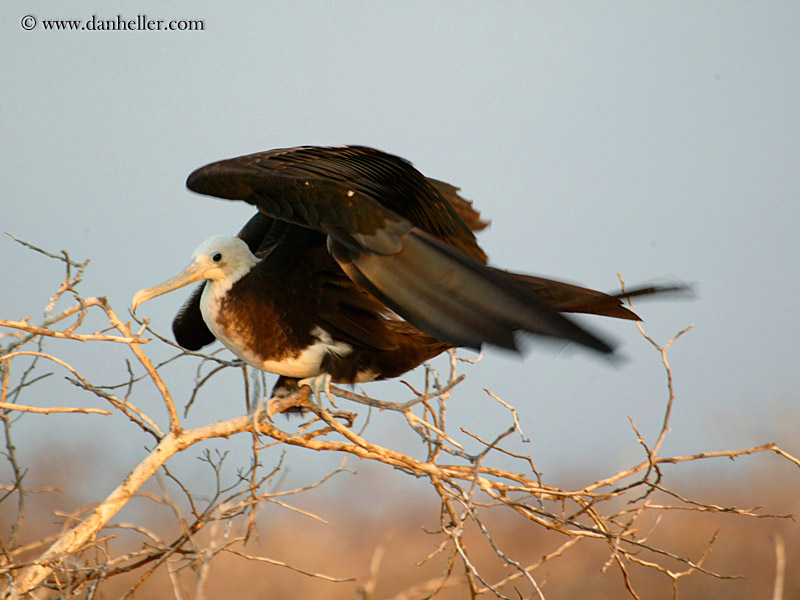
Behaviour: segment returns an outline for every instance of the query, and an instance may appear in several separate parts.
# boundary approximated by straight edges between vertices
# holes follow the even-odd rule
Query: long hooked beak
[[[205,274],[210,268],[209,266],[198,262],[194,262],[180,273],[166,281],[153,287],[140,290],[134,296],[132,300],[132,311],[135,312],[138,306],[151,299],[205,278]]]

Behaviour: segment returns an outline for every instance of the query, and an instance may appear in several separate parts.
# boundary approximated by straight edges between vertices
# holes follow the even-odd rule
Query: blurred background
[[[364,144],[408,158],[425,174],[457,185],[492,224],[479,238],[493,264],[608,290],[618,289],[617,271],[629,285],[678,280],[695,285],[695,297],[636,303],[647,332],[662,343],[690,324],[696,325],[669,350],[677,398],[663,455],[743,448],[772,441],[798,456],[798,334],[800,186],[800,5],[794,2],[546,3],[347,2],[140,3],[134,8],[87,1],[26,3],[10,0],[0,8],[0,156],[3,160],[1,229],[54,253],[66,249],[74,260],[92,259],[79,291],[85,296],[102,295],[125,317],[133,293],[170,277],[186,265],[195,246],[212,234],[236,232],[252,213],[247,205],[192,195],[183,183],[194,168],[219,159],[286,146]],[[574,347],[557,352],[532,343],[525,359],[488,348],[480,364],[461,367],[468,376],[449,405],[449,421],[490,439],[509,425],[510,415],[482,391],[485,387],[518,408],[528,442],[515,441],[512,448],[531,456],[549,484],[569,487],[609,475],[644,458],[628,417],[651,443],[661,427],[667,394],[661,358],[630,323],[588,318],[581,321],[617,341],[626,360],[616,366]],[[14,442],[34,481],[67,485],[70,465],[101,453],[103,464],[81,475],[75,503],[103,497],[143,456],[150,441],[120,417],[65,415],[19,419]],[[43,309],[63,278],[64,266],[0,236],[0,319],[41,318]],[[322,504],[353,494],[364,512],[383,510],[405,494],[407,482],[378,467],[358,465],[359,475],[335,478],[316,497]],[[683,466],[677,477],[687,485],[728,486],[763,473],[796,489],[797,473],[767,456]],[[126,378],[124,349],[50,342],[47,347],[96,383],[119,384]],[[207,385],[185,422],[190,427],[243,412],[241,373],[231,369]],[[45,28],[45,20],[114,20],[118,17],[202,21],[200,31],[57,31]],[[54,375],[30,390],[25,402],[42,406],[102,406],[97,399],[67,384],[55,366]],[[368,432],[387,446],[423,452],[399,414],[372,414]],[[339,458],[292,451],[289,482],[310,482],[338,464]],[[186,293],[176,292],[148,303],[138,312],[165,334]],[[179,404],[186,404],[194,382],[196,361],[184,359],[163,369]],[[407,399],[407,388],[396,381],[366,386],[368,394],[387,400]],[[195,454],[177,458],[175,468],[202,487],[205,473]],[[246,463],[250,439],[209,444]],[[165,422],[156,395],[143,389],[135,401]],[[146,350],[156,360],[175,352],[154,343]],[[444,374],[449,364],[441,358],[432,365]],[[421,388],[423,372],[406,377]]]

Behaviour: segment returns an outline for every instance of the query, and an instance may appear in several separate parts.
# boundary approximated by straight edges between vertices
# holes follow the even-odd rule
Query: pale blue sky
[[[630,284],[676,279],[697,284],[697,299],[638,304],[649,332],[662,342],[690,323],[697,326],[670,351],[678,396],[666,453],[689,453],[777,441],[799,455],[797,402],[800,379],[798,341],[800,182],[800,4],[793,2],[540,3],[536,2],[363,2],[141,3],[135,8],[113,8],[106,2],[11,2],[0,7],[0,155],[2,159],[2,229],[49,249],[93,260],[81,289],[85,295],[104,295],[124,315],[135,291],[163,280],[185,266],[194,247],[211,234],[235,232],[250,215],[250,207],[193,195],[184,189],[185,176],[202,163],[261,150],[304,144],[366,144],[406,157],[426,174],[453,183],[493,222],[480,240],[496,265],[614,290],[619,270]],[[485,386],[520,408],[531,443],[524,448],[547,474],[620,468],[640,456],[628,416],[651,438],[660,424],[666,391],[659,359],[630,323],[595,319],[590,324],[618,340],[628,361],[616,368],[581,351],[534,351],[522,360],[491,350],[451,404],[450,419],[490,436],[506,427],[506,416],[480,389]],[[0,317],[37,317],[62,276],[62,269],[3,237]],[[134,435],[121,419],[26,416],[20,447],[29,452],[42,436],[55,436],[67,447],[94,443],[127,455],[132,467],[148,439]],[[205,32],[58,32],[42,30],[43,19],[86,19],[101,18],[203,19]],[[191,423],[237,415],[242,410],[237,374],[197,408]],[[59,373],[30,403],[95,405],[96,401],[62,382]],[[106,360],[118,374],[122,354],[64,346],[65,355],[91,375]],[[164,332],[185,295],[178,292],[148,303],[141,312]],[[405,426],[393,415],[372,415],[373,436],[384,441]],[[168,371],[175,390],[187,390],[194,374],[189,364]],[[394,400],[404,387],[396,382],[366,388]],[[24,31],[19,22],[28,13],[40,21],[33,31]],[[299,466],[322,461],[318,454],[296,456]]]

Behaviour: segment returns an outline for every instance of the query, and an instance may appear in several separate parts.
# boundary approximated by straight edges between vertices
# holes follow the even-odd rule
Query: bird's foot
[[[266,413],[270,421],[274,415],[280,413],[285,413],[289,414],[294,413],[300,414],[306,410],[312,390],[308,385],[289,390],[283,389],[274,391],[274,395],[266,402]]]
[[[314,377],[312,377],[303,379],[298,382],[298,386],[302,389],[307,386],[315,397],[319,406],[322,407],[322,392],[324,391],[333,406],[336,407],[335,401],[333,399],[333,395],[330,388],[332,379],[331,375],[328,373],[323,373]]]

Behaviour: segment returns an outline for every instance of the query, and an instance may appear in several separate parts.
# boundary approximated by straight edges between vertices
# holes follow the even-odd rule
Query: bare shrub
[[[394,599],[431,598],[458,587],[473,597],[486,593],[501,598],[546,597],[537,573],[568,555],[604,553],[605,570],[619,572],[619,582],[634,599],[640,597],[636,582],[657,573],[675,598],[686,576],[723,579],[736,577],[708,566],[718,535],[709,536],[702,548],[659,533],[675,514],[690,513],[710,521],[723,514],[745,519],[782,517],[724,502],[712,503],[687,497],[666,486],[664,466],[770,452],[797,468],[800,462],[773,443],[732,451],[703,450],[688,456],[661,456],[675,398],[667,352],[689,327],[661,345],[642,332],[663,362],[668,389],[662,426],[655,440],[646,440],[631,421],[643,458],[636,464],[573,489],[562,489],[545,482],[530,456],[513,453],[503,445],[511,436],[523,436],[516,407],[487,390],[497,407],[508,414],[508,427],[487,439],[447,421],[447,405],[463,379],[460,359],[451,352],[448,374],[443,377],[428,368],[421,391],[411,388],[407,402],[387,402],[333,387],[339,408],[308,402],[305,422],[294,431],[256,409],[239,416],[187,429],[166,382],[146,351],[150,344],[171,344],[143,323],[124,322],[104,297],[82,297],[77,290],[87,264],[73,262],[65,252],[50,256],[64,263],[67,274],[47,307],[44,321],[0,319],[5,342],[0,350],[1,408],[5,439],[5,457],[12,477],[0,490],[3,511],[0,568],[7,597],[93,597],[119,579],[126,582],[120,598],[130,598],[152,576],[171,582],[174,597],[206,598],[210,567],[216,561],[235,561],[278,566],[334,586],[350,580],[362,598],[376,598],[386,545],[378,545],[366,575],[341,577],[320,572],[312,566],[277,560],[255,553],[259,509],[270,503],[321,521],[300,502],[343,469],[349,456],[394,467],[394,477],[425,482],[438,498],[440,521],[416,561],[421,565],[439,564],[426,581],[411,581]],[[62,516],[64,529],[27,540],[20,533],[31,497],[52,490],[27,487],[24,467],[13,443],[13,425],[20,416],[30,420],[53,413],[123,414],[129,426],[149,436],[154,446],[105,499]],[[230,465],[224,455],[207,450],[200,454],[215,484],[213,493],[203,495],[170,471],[169,459],[208,439],[250,436],[252,457],[248,465]],[[119,361],[116,386],[100,386],[46,348],[53,339],[82,343],[81,353],[100,353],[107,343],[125,347],[137,366]],[[343,463],[315,483],[291,489],[278,485],[286,466],[283,459],[266,468],[260,455],[288,447],[341,454]],[[369,422],[345,409],[347,401],[401,414],[423,448],[422,458],[395,449],[369,436]],[[40,382],[45,363],[67,372],[69,382],[100,399],[106,407],[35,406],[24,401]],[[265,388],[261,375],[214,356],[184,352],[176,347],[176,357],[200,362],[206,369],[194,382],[192,401],[200,388],[224,369],[242,370],[248,406],[258,407]],[[135,497],[167,509],[173,516],[172,526],[111,520]],[[514,537],[525,534],[543,545],[535,558],[518,559]],[[782,541],[777,541],[776,598],[781,595],[784,560]],[[465,438],[481,445],[477,454],[465,450]],[[166,417],[153,408],[153,388]],[[141,488],[150,479],[157,480],[156,492]],[[100,329],[89,328],[90,316],[103,322]],[[512,459],[517,468],[500,467]],[[515,522],[510,533],[502,523]],[[586,574],[571,572],[578,581]]]

